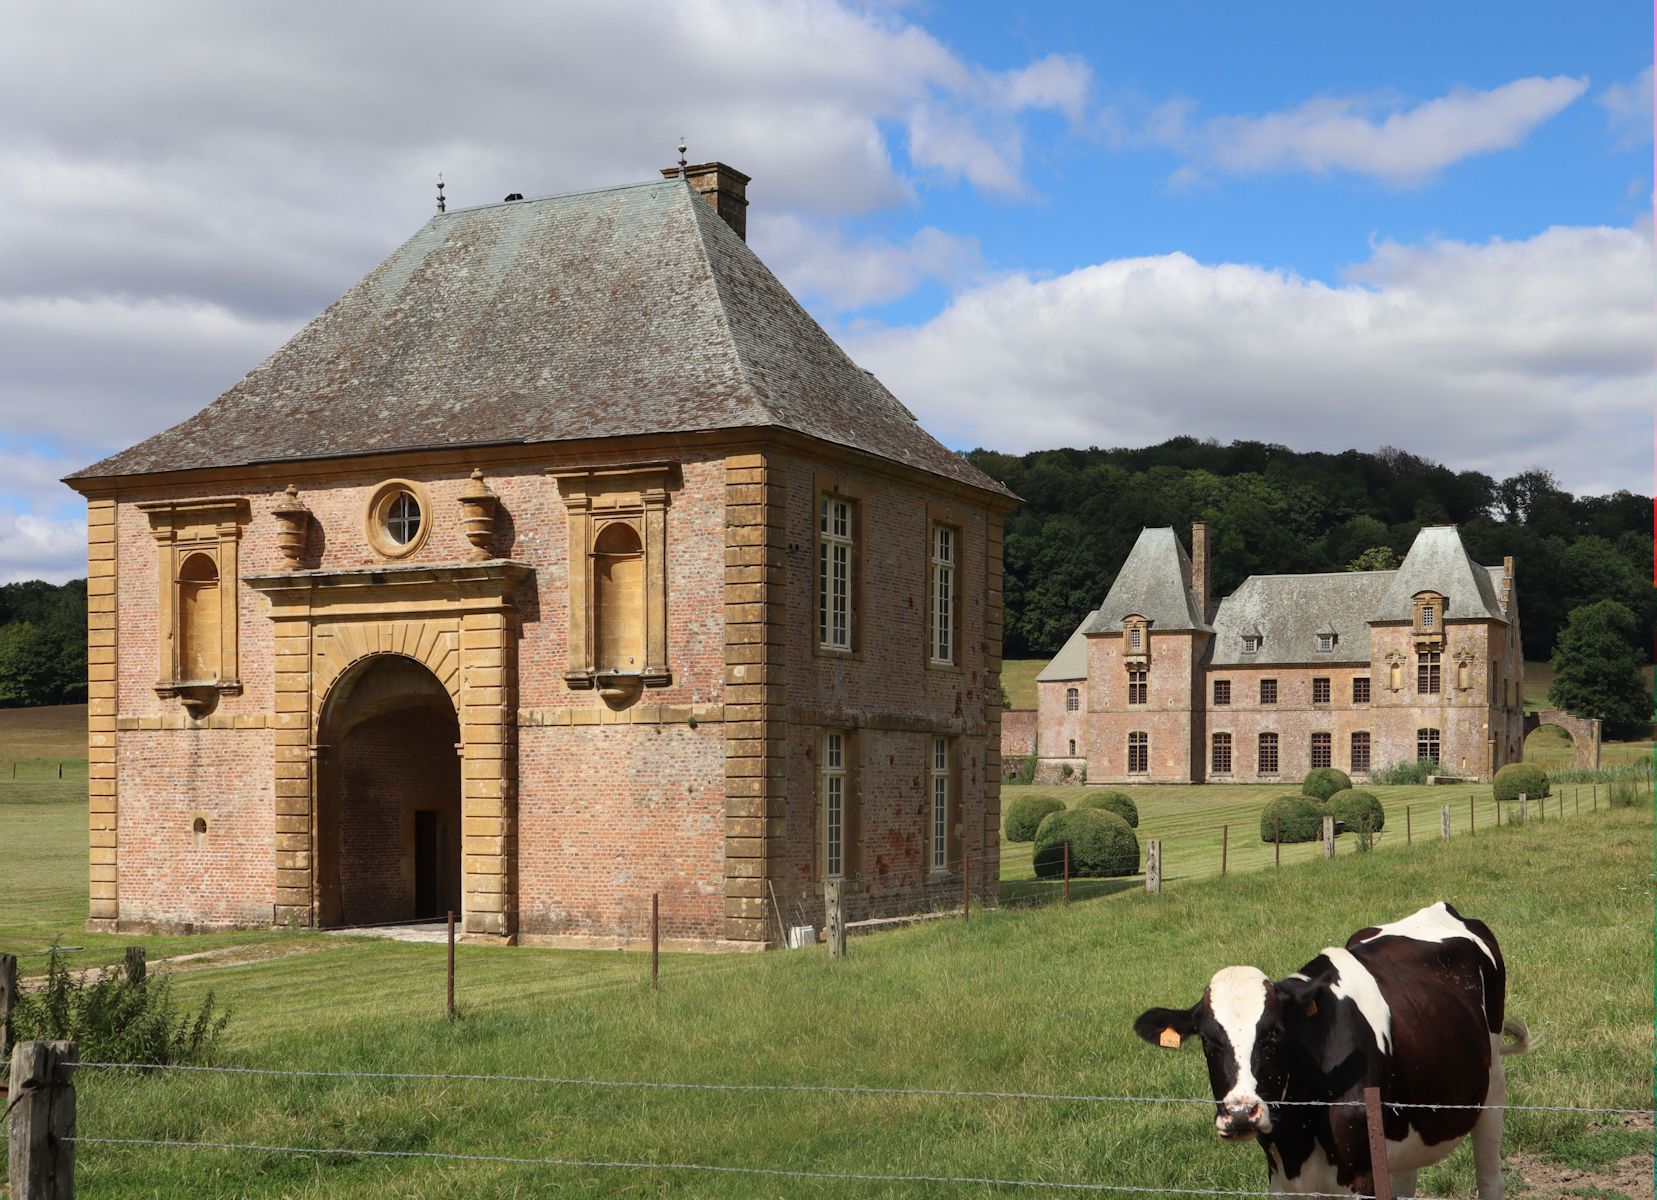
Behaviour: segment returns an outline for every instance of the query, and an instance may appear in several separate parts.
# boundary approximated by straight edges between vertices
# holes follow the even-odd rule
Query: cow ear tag
[[[1179,1049],[1182,1043],[1181,1035],[1171,1026],[1162,1031],[1159,1038],[1159,1047],[1171,1049]]]
[[[1318,1008],[1316,1000],[1313,999],[1308,1001],[1305,1011],[1305,1015],[1309,1017],[1317,1014]]]

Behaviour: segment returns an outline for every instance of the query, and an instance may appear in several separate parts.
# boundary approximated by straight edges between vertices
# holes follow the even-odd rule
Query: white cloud
[[[84,519],[48,517],[30,513],[15,514],[0,510],[0,584],[36,579],[59,583],[86,575],[86,548],[87,526]]]
[[[1609,123],[1621,148],[1631,148],[1650,143],[1653,137],[1654,101],[1653,66],[1647,66],[1635,79],[1627,83],[1616,83],[1609,86],[1597,97],[1597,102],[1606,110]]]
[[[1145,139],[1170,145],[1191,156],[1192,166],[1229,174],[1293,171],[1344,171],[1373,177],[1395,186],[1415,185],[1459,161],[1520,145],[1531,132],[1583,95],[1589,81],[1562,76],[1522,78],[1483,92],[1464,88],[1406,109],[1367,97],[1316,98],[1289,110],[1257,116],[1222,116],[1194,123],[1189,103],[1176,102],[1159,107],[1148,122]]]
[[[1303,449],[1373,448],[1390,443],[1500,477],[1533,465],[1542,446],[1561,481],[1582,492],[1642,487],[1649,474],[1650,399],[1654,382],[1653,252],[1649,236],[1622,228],[1554,228],[1522,242],[1382,244],[1338,287],[1250,264],[1202,264],[1182,254],[1104,262],[1051,279],[1012,277],[965,291],[938,317],[914,327],[859,329],[848,348],[950,444],[1022,451],[1058,445],[1141,445],[1179,434],[1284,442]]]
[[[764,261],[805,304],[841,311],[886,303],[908,294],[923,282],[938,281],[953,285],[978,269],[981,259],[976,239],[957,237],[928,225],[900,243],[878,238],[851,240],[831,224],[785,215],[775,216],[756,215],[749,225],[750,240]]]

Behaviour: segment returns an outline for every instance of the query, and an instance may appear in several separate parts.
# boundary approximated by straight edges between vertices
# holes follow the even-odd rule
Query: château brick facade
[[[70,478],[90,506],[91,922],[112,929],[355,924],[430,917],[455,907],[468,937],[594,946],[639,944],[658,893],[666,946],[740,949],[779,944],[787,924],[821,920],[824,877],[843,876],[851,917],[920,911],[958,898],[963,867],[981,897],[998,889],[1001,520],[1014,498],[934,440],[812,322],[742,241],[746,176],[714,163],[645,184],[443,213],[244,380],[196,417]]]
[[[1217,605],[1209,594],[1206,526],[1197,525],[1190,555],[1171,529],[1145,529],[1100,608],[1087,616],[1039,677],[1038,778],[1052,778],[1066,766],[1089,783],[1296,782],[1315,766],[1333,766],[1363,780],[1372,769],[1425,756],[1440,763],[1444,774],[1482,780],[1521,756],[1525,729],[1522,702],[1523,660],[1512,559],[1495,568],[1473,564],[1453,526],[1424,528],[1398,570],[1307,575],[1252,576]]]

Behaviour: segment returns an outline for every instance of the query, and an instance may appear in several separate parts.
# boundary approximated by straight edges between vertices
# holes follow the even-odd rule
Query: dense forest
[[[1572,609],[1600,599],[1616,599],[1635,613],[1642,631],[1657,627],[1657,594],[1653,588],[1652,500],[1630,493],[1578,498],[1560,489],[1549,472],[1533,470],[1499,481],[1476,471],[1457,471],[1401,451],[1305,453],[1258,442],[1219,443],[1183,437],[1143,449],[1060,449],[1015,456],[979,449],[966,458],[1023,497],[1023,505],[1008,517],[1005,535],[1005,653],[1008,658],[1045,657],[1055,652],[1082,617],[1102,600],[1143,526],[1174,526],[1187,543],[1192,521],[1209,522],[1215,595],[1223,598],[1251,573],[1322,572],[1395,566],[1423,525],[1455,523],[1476,562],[1494,565],[1514,555],[1526,659],[1547,660]]]
[[[87,694],[86,604],[86,580],[77,580],[58,586],[36,580],[0,586],[0,707],[9,707],[84,702]]]

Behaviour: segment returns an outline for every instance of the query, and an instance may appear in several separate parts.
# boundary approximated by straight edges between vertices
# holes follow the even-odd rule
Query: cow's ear
[[[1311,980],[1290,977],[1276,984],[1280,1004],[1289,1021],[1316,1017],[1320,1010],[1320,996],[1325,989],[1319,984]]]
[[[1149,1044],[1171,1049],[1178,1049],[1183,1041],[1195,1032],[1196,1024],[1193,1010],[1179,1010],[1164,1008],[1152,1008],[1141,1014],[1134,1023],[1134,1032]]]

